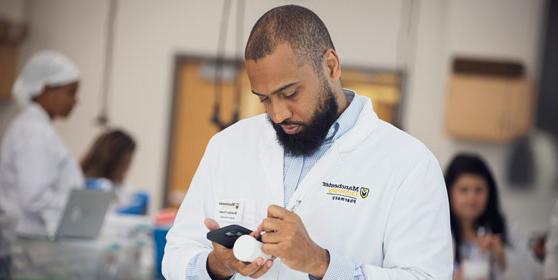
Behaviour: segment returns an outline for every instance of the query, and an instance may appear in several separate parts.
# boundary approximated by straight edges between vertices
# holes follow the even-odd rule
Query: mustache
[[[305,126],[305,123],[300,121],[284,120],[284,121],[280,123],[276,123],[276,125],[296,125]]]

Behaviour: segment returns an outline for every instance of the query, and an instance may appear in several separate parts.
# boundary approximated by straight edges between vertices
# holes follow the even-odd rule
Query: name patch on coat
[[[217,202],[215,213],[215,217],[218,221],[223,222],[227,224],[232,223],[242,223],[242,217],[244,205],[242,202],[235,200],[222,200]]]

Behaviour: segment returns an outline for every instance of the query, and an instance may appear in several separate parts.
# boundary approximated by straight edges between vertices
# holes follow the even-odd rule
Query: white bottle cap
[[[488,260],[483,261],[479,260],[464,260],[462,263],[462,267],[463,279],[465,280],[488,279],[490,274],[490,265]]]
[[[256,260],[259,256],[265,260],[272,258],[269,256],[262,252],[261,248],[263,244],[255,239],[255,238],[249,235],[243,235],[237,239],[234,245],[233,249],[233,253],[236,258],[241,261],[246,262],[252,262]]]

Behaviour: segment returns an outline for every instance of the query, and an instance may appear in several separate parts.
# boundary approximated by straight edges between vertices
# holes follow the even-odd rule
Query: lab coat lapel
[[[267,183],[267,187],[272,197],[273,203],[277,205],[283,205],[284,198],[283,175],[283,171],[284,151],[276,139],[275,131],[268,124],[262,133],[264,134],[258,146],[259,154]]]
[[[299,185],[291,198],[288,203],[287,209],[294,209],[296,204],[303,204],[304,199],[311,195],[308,194],[313,192],[315,188],[319,188],[321,186],[321,182],[326,175],[328,170],[331,170],[332,164],[338,161],[340,154],[338,150],[338,146],[335,142],[330,149],[322,156],[310,170]]]
[[[355,149],[365,140],[378,124],[379,124],[380,120],[377,115],[373,110],[372,101],[367,97],[357,96],[355,98],[364,98],[364,104],[363,108],[360,113],[357,122],[354,127],[350,130],[337,141],[339,145],[339,152],[344,153],[349,152]]]

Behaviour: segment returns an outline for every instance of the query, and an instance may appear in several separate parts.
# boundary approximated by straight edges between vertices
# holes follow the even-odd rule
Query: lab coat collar
[[[374,128],[378,125],[380,121],[377,115],[373,110],[372,101],[368,97],[357,95],[355,93],[355,98],[358,98],[362,100],[363,106],[356,123],[352,128],[341,137],[337,140],[340,146],[339,151],[343,153],[351,151],[356,148],[373,132]]]

